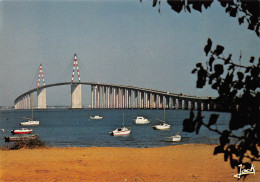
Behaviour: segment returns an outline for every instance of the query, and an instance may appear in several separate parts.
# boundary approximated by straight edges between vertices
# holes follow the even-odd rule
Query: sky
[[[233,18],[228,15],[218,2],[214,2],[210,8],[200,13],[194,10],[190,13],[186,12],[177,13],[171,10],[166,1],[162,1],[160,9],[162,13],[158,13],[158,7],[152,7],[152,0],[127,0],[121,1],[117,0],[55,1],[5,1],[1,0],[0,6],[0,106],[13,106],[15,98],[27,91],[37,87],[39,65],[42,64],[46,84],[71,81],[73,65],[73,54],[77,52],[81,81],[127,85],[198,96],[216,96],[217,92],[208,87],[201,89],[196,89],[196,75],[191,74],[192,70],[199,61],[205,63],[207,59],[203,50],[209,36],[213,42],[213,47],[219,44],[225,47],[224,56],[232,53],[234,58],[238,60],[241,50],[243,55],[242,64],[247,63],[251,56],[259,57],[260,43],[259,39],[254,32],[247,29],[247,24],[239,25],[237,18]],[[47,88],[47,105],[70,105],[70,86],[65,86]],[[83,105],[90,105],[90,86],[82,86]]]

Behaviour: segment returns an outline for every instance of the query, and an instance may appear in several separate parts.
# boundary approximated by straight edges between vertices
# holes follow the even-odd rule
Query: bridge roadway
[[[81,108],[81,88],[75,89],[81,85],[91,85],[91,108],[112,108],[116,109],[123,108],[143,108],[160,109],[164,108],[171,109],[195,109],[214,110],[218,110],[218,105],[213,102],[214,98],[204,97],[199,97],[182,94],[178,94],[169,92],[130,86],[110,84],[95,82],[62,82],[58,83],[50,84],[33,89],[26,92],[17,97],[14,102],[15,106],[15,109],[28,109],[32,107],[33,98],[31,96],[35,92],[39,92],[44,91],[44,95],[40,96],[40,94],[38,95],[38,108],[42,109],[46,108],[46,88],[65,85],[71,85],[72,101],[72,108]],[[45,100],[45,105],[41,106],[39,104],[40,99],[42,103],[42,99]],[[73,107],[75,98],[78,103],[75,107]],[[73,91],[77,92],[75,96],[73,96]]]

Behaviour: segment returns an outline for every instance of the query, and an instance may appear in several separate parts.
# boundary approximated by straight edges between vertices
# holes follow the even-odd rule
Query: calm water
[[[32,128],[34,129],[33,133],[39,134],[41,140],[43,140],[47,145],[51,146],[64,147],[75,146],[79,147],[96,146],[127,147],[132,147],[137,148],[142,147],[155,147],[175,145],[176,143],[168,142],[165,141],[165,137],[169,137],[182,130],[182,124],[183,120],[189,117],[189,111],[175,110],[165,110],[166,121],[171,124],[170,130],[160,131],[152,129],[152,125],[156,123],[158,119],[163,119],[164,115],[164,110],[98,110],[82,109],[78,110],[62,109],[58,110],[34,110],[34,118],[40,121],[40,126],[28,126],[28,128]],[[4,141],[4,136],[11,136],[10,130],[21,128],[19,124],[20,122],[25,121],[22,117],[26,116],[30,118],[31,112],[30,110],[12,110],[10,111],[0,111],[0,128],[5,130],[5,132],[0,131],[0,146],[8,145]],[[181,132],[182,141],[177,143],[177,144],[196,143],[217,144],[219,136],[214,133],[209,131],[205,127],[201,127],[200,134]],[[123,116],[124,111],[124,116],[125,126],[132,129],[132,134],[125,136],[110,136],[109,132],[117,128],[122,126]],[[228,127],[227,124],[231,116],[227,113],[218,113],[220,115],[217,128],[221,130]],[[133,120],[138,114],[149,118],[152,121],[146,125],[138,125],[134,124]],[[98,115],[104,116],[102,120],[89,120],[89,116],[93,116]],[[201,112],[205,118],[207,122],[209,117],[212,112]],[[197,113],[195,110],[195,117]]]

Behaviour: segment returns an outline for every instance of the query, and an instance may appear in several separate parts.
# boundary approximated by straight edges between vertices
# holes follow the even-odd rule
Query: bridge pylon
[[[82,99],[81,88],[81,84],[77,83],[73,83],[74,79],[75,65],[77,69],[78,78],[78,82],[80,82],[79,68],[78,67],[77,56],[75,52],[74,57],[74,63],[72,76],[71,85],[71,108],[82,108]]]
[[[45,87],[45,82],[43,73],[42,64],[40,64],[39,71],[38,84],[37,89],[38,87],[37,93],[38,109],[46,109],[46,88],[39,88],[40,86],[40,81],[42,76],[43,87],[44,85]]]

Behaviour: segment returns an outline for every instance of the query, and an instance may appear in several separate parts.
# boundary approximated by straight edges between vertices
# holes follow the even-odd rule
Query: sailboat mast
[[[31,94],[31,99],[32,111],[32,122],[33,120],[33,94]]]
[[[124,110],[123,112],[123,128],[124,126]]]
[[[164,122],[165,120],[165,107],[164,109]]]

